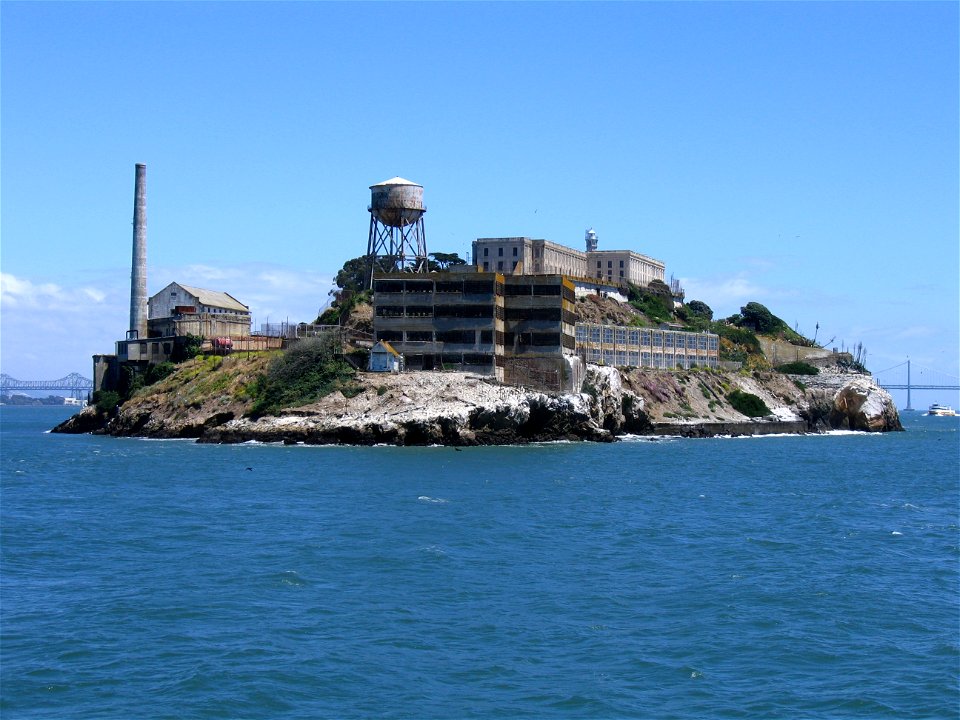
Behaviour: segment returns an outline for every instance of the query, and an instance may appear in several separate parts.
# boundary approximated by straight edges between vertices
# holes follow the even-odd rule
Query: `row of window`
[[[380,305],[376,307],[375,313],[377,317],[391,318],[408,317],[465,318],[488,319],[494,318],[503,319],[504,313],[502,306],[489,304],[480,304],[478,305],[409,305],[405,306],[397,305]]]
[[[491,269],[490,262],[484,261],[483,264],[483,270],[488,273]],[[500,271],[504,270],[504,261],[498,261],[497,264],[496,270]],[[512,266],[511,270],[516,271],[519,265],[519,261],[515,261]]]
[[[719,337],[713,334],[693,333],[678,331],[661,331],[629,328],[616,326],[576,325],[576,337],[579,342],[588,343],[601,343],[615,345],[664,347],[671,348],[685,348],[705,350],[719,350]]]
[[[497,257],[504,257],[504,247],[497,247]],[[483,251],[483,256],[488,258],[490,248],[484,246]],[[518,247],[514,246],[512,249],[512,253],[513,257],[518,257]]]
[[[715,368],[719,367],[719,359],[715,356],[699,356],[691,354],[675,353],[657,353],[620,350],[592,348],[587,348],[584,353],[586,362],[625,367],[647,367],[661,369],[681,368],[686,369],[697,366]]]
[[[481,330],[421,331],[380,330],[377,334],[377,339],[389,342],[416,342],[441,343],[463,345],[491,345],[494,340],[494,334],[492,330]],[[504,340],[503,333],[497,332],[497,338],[498,344],[502,345]]]

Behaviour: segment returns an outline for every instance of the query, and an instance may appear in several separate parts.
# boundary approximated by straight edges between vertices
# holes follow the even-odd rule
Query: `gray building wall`
[[[623,284],[627,282],[643,287],[655,280],[663,281],[665,274],[664,263],[648,256],[628,250],[603,250],[584,252],[546,240],[523,237],[506,237],[502,238],[479,238],[473,242],[473,261],[479,271],[501,273],[507,276],[521,274],[525,275],[554,274],[578,278],[593,278],[614,284]]]

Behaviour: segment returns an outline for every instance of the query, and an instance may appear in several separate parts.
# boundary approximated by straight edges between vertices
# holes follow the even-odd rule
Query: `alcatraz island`
[[[902,429],[894,402],[864,368],[864,348],[829,348],[793,329],[760,303],[750,301],[731,317],[716,320],[705,301],[687,300],[678,280],[666,280],[664,262],[630,250],[602,250],[595,230],[586,231],[584,251],[541,239],[522,237],[477,238],[469,263],[454,253],[426,252],[422,185],[397,177],[372,186],[367,253],[345,263],[336,276],[331,306],[311,323],[267,325],[253,333],[249,308],[229,293],[172,282],[151,298],[146,293],[146,167],[136,165],[130,327],[111,355],[94,355],[93,403],[53,431],[199,440],[206,443],[271,442],[315,444],[482,445],[567,440],[613,441],[624,434],[702,436],[822,432],[834,429],[880,432]]]

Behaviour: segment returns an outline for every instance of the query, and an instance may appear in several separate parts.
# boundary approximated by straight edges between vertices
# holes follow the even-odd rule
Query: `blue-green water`
[[[903,417],[908,433],[656,441],[472,449],[204,446],[183,442],[44,434],[69,412],[62,409],[2,407],[2,560],[0,674],[3,718],[954,718],[959,715],[958,478],[960,440],[957,418]]]

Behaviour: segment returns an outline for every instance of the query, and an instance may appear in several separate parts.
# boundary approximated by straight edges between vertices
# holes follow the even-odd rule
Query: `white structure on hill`
[[[528,275],[557,274],[577,278],[589,278],[616,285],[632,284],[643,287],[655,280],[664,281],[665,266],[662,261],[628,250],[597,250],[597,233],[591,229],[586,232],[586,252],[581,251],[545,240],[525,237],[479,238],[474,241],[472,250],[474,261],[478,271],[501,273],[505,275]]]
[[[222,336],[237,338],[250,336],[251,315],[248,306],[244,305],[226,292],[206,290],[173,282],[149,299],[149,327],[151,337],[197,335],[207,338]]]

